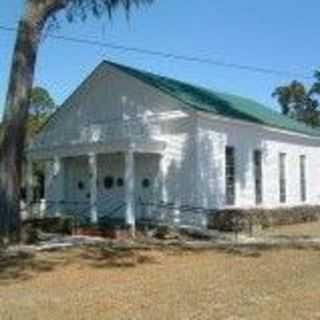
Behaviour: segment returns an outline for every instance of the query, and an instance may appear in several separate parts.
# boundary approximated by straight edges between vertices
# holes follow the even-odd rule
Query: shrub
[[[23,228],[26,230],[38,230],[42,232],[49,233],[68,234],[72,234],[74,223],[73,218],[68,216],[62,216],[60,217],[51,217],[32,219],[28,219],[23,222]]]
[[[21,238],[23,243],[30,244],[34,244],[38,243],[40,239],[39,234],[39,229],[32,224],[25,224],[22,229],[22,233]]]
[[[320,214],[320,206],[300,206],[298,207],[292,207],[269,209],[256,208],[252,209],[240,209],[236,208],[232,209],[226,209],[214,211],[208,216],[208,227],[211,229],[215,229],[223,231],[251,231],[255,226],[259,226],[265,228],[277,225],[289,225],[315,221],[319,220]]]

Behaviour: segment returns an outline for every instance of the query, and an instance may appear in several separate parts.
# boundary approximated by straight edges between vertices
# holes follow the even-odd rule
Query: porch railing
[[[144,208],[147,208],[150,216],[147,213],[146,220],[151,219],[153,222],[170,225],[190,226],[195,227],[202,228],[207,226],[207,218],[209,214],[212,214],[212,210],[200,207],[193,206],[187,205],[179,205],[175,203],[171,202],[166,202],[162,201],[156,202],[143,202],[140,198],[139,205]]]
[[[140,196],[137,203],[136,212],[141,223],[149,224],[183,225],[201,228],[206,227],[208,215],[213,213],[211,209],[187,205],[178,205],[172,202],[157,201],[151,202],[144,202]],[[64,215],[70,216],[74,218],[77,225],[87,225],[91,224],[90,217],[90,211],[93,205],[87,201],[46,201],[46,207],[39,210],[41,203],[35,203],[31,204],[33,211],[32,217],[42,217],[54,212],[59,208],[63,208]],[[98,224],[103,225],[107,225],[114,220],[124,220],[124,215],[122,210],[125,210],[126,204],[123,200],[114,198],[114,196],[108,195],[96,203],[99,209],[98,220]],[[25,209],[30,211],[30,207],[26,207]]]

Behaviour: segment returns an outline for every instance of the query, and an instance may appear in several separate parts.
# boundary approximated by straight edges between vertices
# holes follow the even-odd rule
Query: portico
[[[45,184],[45,190],[48,213],[56,216],[67,214],[86,216],[88,221],[92,224],[98,224],[100,219],[116,218],[124,219],[125,223],[134,232],[137,217],[140,213],[137,204],[140,189],[138,185],[149,179],[148,187],[154,188],[156,181],[160,176],[157,171],[158,164],[165,146],[164,142],[154,141],[146,143],[121,143],[105,145],[98,143],[88,145],[78,145],[66,148],[60,146],[50,149],[38,151],[30,151],[28,155],[27,186],[28,202],[32,202],[32,161],[45,161],[46,165]],[[155,170],[149,177],[144,176],[144,172],[149,172]]]

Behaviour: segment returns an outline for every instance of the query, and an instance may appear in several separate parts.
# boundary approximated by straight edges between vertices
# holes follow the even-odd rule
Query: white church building
[[[48,121],[27,151],[29,162],[42,160],[46,162],[45,185],[45,200],[48,213],[53,215],[72,214],[94,224],[100,221],[117,218],[133,226],[138,220],[147,219],[157,221],[167,220],[184,225],[207,226],[207,212],[227,208],[274,208],[284,206],[316,205],[320,203],[320,132],[249,99],[212,91],[175,80],[110,62],[104,61],[91,73]],[[33,194],[29,187],[29,202]],[[29,164],[29,183],[31,178]]]

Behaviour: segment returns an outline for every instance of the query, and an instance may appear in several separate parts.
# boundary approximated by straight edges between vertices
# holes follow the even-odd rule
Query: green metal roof
[[[184,103],[196,111],[201,111],[222,116],[229,118],[247,121],[259,124],[281,129],[316,137],[320,137],[320,131],[279,113],[253,100],[234,95],[212,91],[201,87],[196,86],[176,80],[154,74],[111,62],[107,61],[105,62],[120,70],[158,89],[176,99]]]

